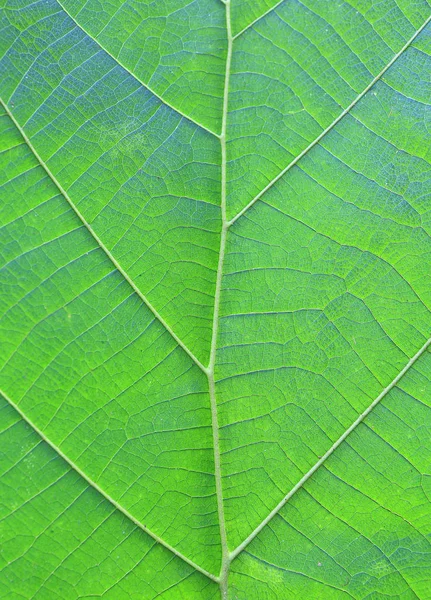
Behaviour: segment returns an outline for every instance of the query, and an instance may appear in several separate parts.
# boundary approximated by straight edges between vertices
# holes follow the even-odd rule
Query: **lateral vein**
[[[176,342],[188,355],[199,368],[205,373],[207,373],[207,369],[193,353],[176,334],[146,297],[140,290],[114,257],[79,210],[66,191],[61,185],[40,156],[28,137],[4,101],[0,97],[0,102],[7,114],[19,131],[28,146],[42,167],[61,193],[82,223],[115,267],[121,274],[155,317],[169,333]]]
[[[56,0],[58,4],[61,8],[82,32],[86,34],[99,48],[109,56],[122,68],[128,73],[141,85],[157,98],[165,105],[182,117],[215,137],[220,138],[219,134],[200,123],[184,113],[179,109],[175,107],[167,101],[150,87],[136,75],[117,58],[112,54],[103,46],[83,27],[75,19],[59,0]]]
[[[12,401],[4,391],[0,390],[0,394],[16,411],[21,417],[40,437],[47,444],[77,473],[93,488],[114,506],[119,511],[138,527],[160,544],[197,571],[204,575],[213,581],[219,584],[219,578],[206,570],[184,555],[156,534],[150,530],[107,493],[83,471],[57,446],[47,437],[19,407],[17,404]]]
[[[245,27],[233,36],[233,40],[235,40],[251,28],[259,21],[276,9],[279,6],[285,2],[287,0],[279,0],[277,3],[262,14],[255,19]]]
[[[431,344],[431,336],[420,349],[408,362],[393,380],[355,421],[350,426],[337,440],[329,449],[284,497],[270,513],[236,549],[230,554],[231,560],[237,557],[255,538],[262,530],[279,512],[296,492],[303,487],[303,486],[319,468],[334,452],[381,401],[398,383],[405,374],[426,351]]]
[[[275,177],[240,211],[228,222],[229,227],[234,223],[258,201],[263,195],[295,165],[315,146],[344,118],[369,91],[383,76],[395,62],[414,41],[431,20],[431,14],[422,25],[391,60],[354,100],[350,104],[347,108],[343,110],[337,118],[324,130],[297,156]]]

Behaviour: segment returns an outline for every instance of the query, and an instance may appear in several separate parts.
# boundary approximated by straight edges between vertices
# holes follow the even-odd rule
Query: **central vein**
[[[226,206],[227,156],[226,139],[228,106],[229,86],[233,39],[231,29],[230,0],[225,0],[226,12],[227,51],[223,102],[222,127],[220,138],[221,150],[221,213],[222,223],[219,256],[217,272],[210,357],[209,365],[207,371],[211,407],[214,455],[215,479],[222,554],[222,561],[220,577],[220,587],[223,600],[227,598],[227,580],[230,561],[229,551],[227,543],[226,526],[225,521],[221,472],[219,430],[214,372],[215,368],[221,292],[225,251],[229,224],[226,217]]]

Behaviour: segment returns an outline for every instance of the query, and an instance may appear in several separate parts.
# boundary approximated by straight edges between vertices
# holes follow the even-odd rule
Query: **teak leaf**
[[[168,0],[157,2],[146,0],[10,0],[1,8],[0,219],[0,388],[0,598],[31,600],[150,600],[431,599],[431,211],[431,4],[425,0]]]

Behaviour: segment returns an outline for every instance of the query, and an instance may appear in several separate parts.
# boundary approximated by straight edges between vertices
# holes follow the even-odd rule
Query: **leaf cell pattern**
[[[247,600],[380,598],[431,600],[431,353],[431,134],[431,5],[425,0],[256,0],[181,0],[177,1],[11,0],[1,7],[0,66],[0,283],[0,414],[0,598],[30,600],[82,599]]]

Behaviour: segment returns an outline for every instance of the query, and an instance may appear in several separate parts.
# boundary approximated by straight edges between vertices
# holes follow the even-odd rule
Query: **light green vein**
[[[222,559],[220,575],[220,590],[223,600],[227,599],[228,595],[229,551],[228,549],[222,482],[218,413],[215,380],[215,370],[219,323],[219,317],[224,261],[228,229],[226,215],[227,160],[227,128],[229,93],[231,63],[233,48],[233,41],[231,29],[231,21],[230,0],[222,0],[226,8],[226,32],[228,45],[225,72],[225,78],[223,99],[222,128],[220,139],[221,147],[221,207],[222,225],[214,302],[212,333],[209,364],[207,372],[211,407],[213,443],[216,491],[222,554]]]
[[[232,225],[259,200],[262,196],[294,166],[315,146],[346,116],[367,93],[383,76],[395,62],[414,41],[425,28],[431,20],[431,14],[422,25],[390,61],[356,98],[350,104],[347,108],[343,110],[337,118],[324,130],[297,156],[275,177],[240,211],[227,223],[229,227]]]
[[[329,449],[286,495],[269,514],[252,532],[230,555],[231,560],[237,557],[256,537],[264,528],[280,511],[295,493],[304,486],[304,485],[320,467],[358,426],[393,388],[394,388],[406,373],[426,351],[431,344],[431,336],[420,349],[408,362],[405,366],[393,380],[368,407],[350,426],[337,440]]]
[[[103,496],[107,500],[119,511],[138,527],[160,544],[169,550],[176,556],[193,568],[213,581],[219,583],[219,578],[206,570],[184,555],[156,534],[150,530],[108,494],[70,459],[63,451],[50,440],[14,402],[10,399],[6,393],[0,390],[0,394],[16,411],[21,417],[41,438],[45,442],[77,473],[93,488]]]
[[[286,1],[287,0],[280,0],[280,1],[270,8],[265,12],[259,16],[250,23],[236,34],[233,36],[233,40],[235,40],[243,34],[249,29],[253,27],[256,23],[265,17]]]
[[[128,73],[141,85],[157,98],[165,105],[185,119],[219,139],[219,134],[208,128],[204,125],[196,121],[168,102],[161,96],[151,88],[149,86],[122,63],[93,37],[89,32],[80,25],[66,9],[62,3],[58,0],[56,0],[61,8],[82,32],[86,34],[99,48],[109,56],[122,68]]]
[[[21,134],[23,138],[34,155],[47,174],[56,186],[82,223],[112,263],[125,279],[136,293],[157,319],[170,334],[176,342],[188,355],[199,368],[205,373],[207,373],[207,369],[184,343],[176,334],[137,286],[118,262],[93,229],[79,210],[66,191],[61,185],[40,156],[28,137],[4,101],[0,97],[0,103]]]

